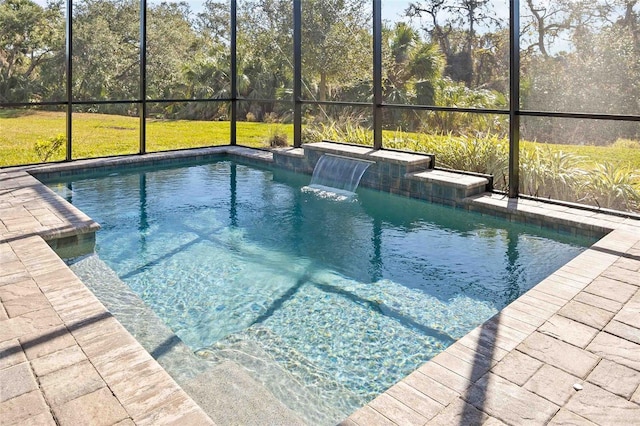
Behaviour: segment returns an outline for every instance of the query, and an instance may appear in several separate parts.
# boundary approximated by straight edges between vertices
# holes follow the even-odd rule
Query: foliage
[[[497,133],[505,136],[508,126],[505,116],[498,116],[465,112],[456,112],[434,111],[429,117],[428,124],[429,128],[435,128],[444,133],[455,133],[461,135],[469,133]],[[506,107],[507,102],[505,97],[499,93],[482,89],[471,89],[460,83],[455,83],[446,79],[439,82],[436,92],[436,105],[444,105],[462,108],[476,108],[499,109]]]
[[[549,146],[530,149],[523,149],[520,154],[521,192],[540,197],[590,204],[600,207],[631,211],[637,210],[640,206],[640,175],[628,166],[620,163],[616,164],[606,161],[602,163],[596,163],[590,168],[584,168],[584,158],[576,155],[558,150],[552,150]]]
[[[621,114],[640,114],[640,60],[640,18],[635,1],[553,2],[543,5],[541,1],[527,0],[533,19],[530,28],[537,37],[533,39],[523,62],[524,78],[522,100],[524,109],[570,112]],[[523,137],[547,142],[577,144],[586,141],[600,145],[610,144],[619,138],[637,139],[640,135],[640,125],[636,122],[570,119],[533,118],[524,120]],[[558,44],[565,48],[558,50]],[[559,44],[560,39],[567,40]]]
[[[391,29],[383,27],[383,43],[386,47],[383,51],[385,55],[383,59],[383,69],[386,74],[384,78],[383,95],[388,102],[397,104],[412,103],[431,105],[435,105],[435,84],[442,76],[445,64],[445,60],[437,45],[420,40],[418,31],[405,23],[399,22]]]
[[[134,99],[139,96],[139,41],[139,3],[134,0],[125,0],[121,1],[82,1],[74,4],[73,58],[74,62],[73,77],[73,86],[74,98],[82,100]],[[126,106],[116,107],[94,106],[94,111],[112,111],[118,113],[126,113]]]
[[[269,147],[273,148],[282,147],[286,147],[288,144],[288,140],[286,132],[284,126],[280,124],[271,124],[268,131],[267,136],[267,143]]]
[[[640,141],[627,139],[618,139],[617,141],[613,143],[612,147],[614,148],[631,149],[636,149],[640,150]]]
[[[640,178],[640,174],[626,167],[620,167],[608,162],[600,164],[597,164],[593,170],[589,170],[584,176],[580,183],[580,193],[583,196],[576,201],[598,204],[598,206],[622,210],[640,210],[640,192],[634,185]]]
[[[575,201],[575,190],[577,183],[583,171],[579,166],[581,158],[573,154],[555,150],[548,146],[543,147],[535,146],[531,149],[520,149],[520,192],[533,196]]]
[[[449,143],[443,144],[436,151],[438,163],[443,167],[493,175],[497,177],[505,177],[508,164],[508,145],[507,141],[494,135],[477,135],[473,137],[462,136],[457,138],[450,138]]]
[[[367,0],[305,0],[302,9],[302,40],[305,47],[302,57],[302,64],[308,88],[317,87],[317,92],[307,89],[307,96],[311,95],[313,99],[324,101],[329,100],[331,91],[347,82],[352,84],[370,80],[372,56],[370,48],[370,17],[365,13]],[[368,100],[370,93],[364,92],[365,98],[351,100]]]
[[[386,148],[397,149],[436,154],[437,164],[441,167],[490,174],[497,176],[505,176],[508,163],[508,141],[495,135],[478,133],[474,136],[458,136],[451,133],[445,134],[409,133],[400,131],[383,133],[383,144]],[[373,136],[371,130],[354,120],[331,120],[304,127],[304,142],[314,142],[326,140],[364,145],[373,145]]]
[[[63,79],[59,73],[64,53],[64,21],[61,2],[51,2],[45,8],[30,0],[0,0],[0,102],[34,102],[60,99],[59,90],[62,86]]]
[[[291,98],[291,93],[293,77],[293,62],[291,57],[293,50],[293,43],[291,29],[293,25],[292,18],[292,3],[282,0],[254,0],[242,2],[238,22],[238,70],[239,76],[237,80],[239,94],[246,99],[280,99]],[[251,110],[254,115],[260,118],[263,113],[273,112],[275,106],[251,104],[247,102],[242,107],[241,113],[245,114]]]
[[[373,134],[370,128],[362,126],[358,121],[346,119],[340,120],[328,120],[320,122],[307,124],[303,129],[303,140],[305,143],[318,142],[324,140],[354,144],[365,145],[373,145]]]
[[[51,138],[45,139],[41,139],[37,141],[34,145],[34,150],[36,154],[42,162],[46,162],[55,155],[57,156],[61,151],[66,142],[66,136],[63,134],[59,134]]]
[[[428,33],[431,40],[437,43],[447,59],[446,75],[455,81],[461,82],[470,87],[473,82],[478,67],[476,51],[479,39],[478,34],[479,27],[500,28],[504,23],[499,20],[491,9],[494,5],[488,0],[455,0],[451,1],[433,0],[411,2],[408,11],[409,16],[426,18],[426,25],[424,29]]]

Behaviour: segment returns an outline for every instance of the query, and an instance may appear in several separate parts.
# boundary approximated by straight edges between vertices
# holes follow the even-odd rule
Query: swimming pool
[[[77,177],[49,185],[102,225],[95,247],[100,259],[202,360],[215,363],[231,360],[243,367],[308,422],[336,423],[487,319],[594,242],[411,199],[360,189],[357,199],[339,201],[302,190],[311,177],[274,169],[261,169],[230,161],[156,170],[123,171],[104,176]],[[305,391],[305,398],[289,398],[283,388],[294,386]],[[274,370],[286,378],[274,378]]]

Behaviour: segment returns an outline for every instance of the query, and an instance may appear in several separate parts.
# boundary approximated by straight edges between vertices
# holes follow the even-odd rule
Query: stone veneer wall
[[[286,148],[272,151],[274,162],[277,166],[300,173],[311,174],[318,160],[325,154],[332,154],[374,162],[363,175],[360,185],[381,191],[453,206],[462,205],[465,198],[486,192],[490,183],[486,177],[473,176],[434,169],[432,156],[422,154],[383,150],[374,150],[368,147],[348,145],[325,141],[324,142],[305,144],[300,148]]]

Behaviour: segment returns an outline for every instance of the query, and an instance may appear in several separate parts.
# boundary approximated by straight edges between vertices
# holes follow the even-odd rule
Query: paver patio
[[[508,200],[498,195],[484,195],[468,201],[470,210],[495,211],[511,220],[516,216],[536,223],[543,212],[561,226],[582,226],[611,231],[605,237],[496,315],[345,420],[343,425],[476,424],[584,424],[617,425],[640,424],[640,221],[528,200]],[[103,425],[160,424],[200,425],[214,423],[117,321],[52,250],[45,240],[67,241],[98,229],[91,219],[55,195],[21,168],[0,170],[0,424]],[[265,156],[242,148],[218,148],[238,155]]]

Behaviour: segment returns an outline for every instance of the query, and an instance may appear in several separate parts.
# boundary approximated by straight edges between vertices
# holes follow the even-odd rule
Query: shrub
[[[63,134],[59,134],[55,136],[44,140],[37,140],[34,146],[34,150],[36,154],[42,162],[46,162],[55,155],[59,154],[66,142],[66,136]]]
[[[636,173],[627,167],[612,164],[609,161],[601,164],[597,164],[595,168],[585,174],[580,187],[580,193],[584,195],[577,201],[584,202],[591,202],[596,204],[601,207],[632,211],[640,208],[640,191],[634,187],[634,182],[640,179],[640,175]]]
[[[429,129],[438,129],[442,132],[460,135],[471,134],[475,132],[494,133],[506,136],[506,131],[508,127],[506,116],[498,116],[490,114],[481,114],[464,112],[434,111],[428,114],[423,126]],[[437,85],[435,105],[450,106],[461,108],[476,108],[499,109],[508,106],[506,97],[498,92],[481,89],[471,89],[460,83],[443,78]]]
[[[449,138],[449,141],[436,148],[435,152],[440,164],[444,167],[459,170],[488,174],[496,176],[505,175],[508,164],[508,146],[503,139],[489,135],[485,136],[479,135],[475,137],[462,136],[455,138]]]
[[[312,123],[305,126],[303,137],[305,142],[317,142],[323,140],[330,140],[338,142],[373,146],[373,132],[367,127],[362,126],[358,121],[346,118],[339,121],[333,120],[329,120],[325,122]]]
[[[577,189],[581,178],[585,173],[580,164],[583,158],[574,154],[553,150],[548,146],[542,147],[536,146],[532,148],[520,150],[520,192],[529,195],[569,201],[577,201]]]
[[[282,126],[276,125],[272,125],[274,126],[270,126],[267,138],[267,142],[269,146],[273,148],[280,147],[284,147],[288,146],[288,139],[286,134]]]
[[[264,113],[263,122],[266,123],[276,123],[280,122],[280,120],[277,113],[275,112]]]
[[[612,146],[615,148],[630,149],[640,149],[640,142],[636,140],[624,139],[619,139],[614,142]]]

